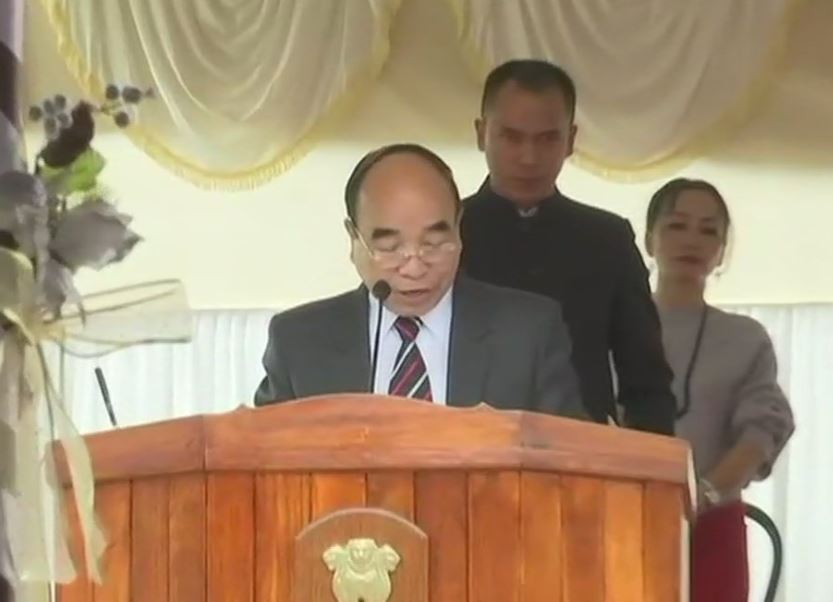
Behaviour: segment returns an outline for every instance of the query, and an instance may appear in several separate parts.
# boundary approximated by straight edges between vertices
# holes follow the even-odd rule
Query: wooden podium
[[[688,446],[680,440],[525,412],[498,411],[485,406],[461,409],[377,396],[343,395],[176,420],[87,436],[95,471],[97,509],[110,538],[101,586],[80,579],[59,589],[59,602],[289,602],[673,602],[687,599],[688,518],[691,507],[691,464]]]

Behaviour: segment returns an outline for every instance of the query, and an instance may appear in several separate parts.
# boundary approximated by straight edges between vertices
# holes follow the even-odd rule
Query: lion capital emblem
[[[324,552],[323,559],[329,570],[334,573],[332,581],[332,590],[338,602],[387,602],[391,592],[390,573],[394,571],[400,562],[400,557],[392,547],[386,544],[380,547],[370,538],[351,539],[346,545],[333,545]]]

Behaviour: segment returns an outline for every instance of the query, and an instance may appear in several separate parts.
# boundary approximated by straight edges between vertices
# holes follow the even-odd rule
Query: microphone
[[[391,286],[384,280],[379,280],[374,285],[371,290],[372,295],[379,301],[374,343],[372,357],[370,376],[368,391],[373,394],[377,368],[381,326],[384,301],[388,298],[391,293]]]
[[[95,367],[95,374],[99,388],[110,422],[113,427],[118,427],[115,415],[111,402],[109,391],[103,372],[100,367]]]

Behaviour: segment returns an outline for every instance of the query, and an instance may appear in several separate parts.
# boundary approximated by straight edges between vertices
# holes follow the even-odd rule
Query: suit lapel
[[[480,302],[470,280],[462,275],[454,284],[451,330],[450,334],[447,397],[448,406],[472,406],[484,400],[490,352],[488,340],[491,329],[490,312],[487,305]],[[321,378],[330,381],[332,390],[348,392],[365,392],[369,390],[370,365],[369,310],[366,288],[361,287],[347,297],[343,313],[332,326],[330,334],[332,361],[327,363],[329,374],[321,374]]]
[[[473,406],[484,399],[490,347],[487,342],[491,327],[489,311],[487,307],[478,301],[476,291],[473,291],[471,281],[464,277],[458,277],[454,289],[449,355],[447,404],[454,406]]]
[[[369,391],[370,359],[369,329],[368,316],[369,308],[366,288],[361,287],[347,297],[344,313],[333,326],[331,333],[333,361],[329,362],[329,374],[322,374],[321,378],[331,381],[334,390],[349,392],[365,392]]]

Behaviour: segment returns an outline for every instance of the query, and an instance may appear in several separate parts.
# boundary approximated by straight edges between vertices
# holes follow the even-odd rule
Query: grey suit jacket
[[[580,399],[577,379],[571,363],[571,343],[557,303],[541,296],[482,283],[460,276],[454,284],[448,371],[447,405],[470,406],[485,402],[497,408],[528,410],[579,418],[587,418]],[[266,374],[255,394],[255,406],[318,395],[369,391],[370,359],[368,292],[363,286],[354,291],[286,311],[275,316],[270,323],[268,342],[263,361]]]

